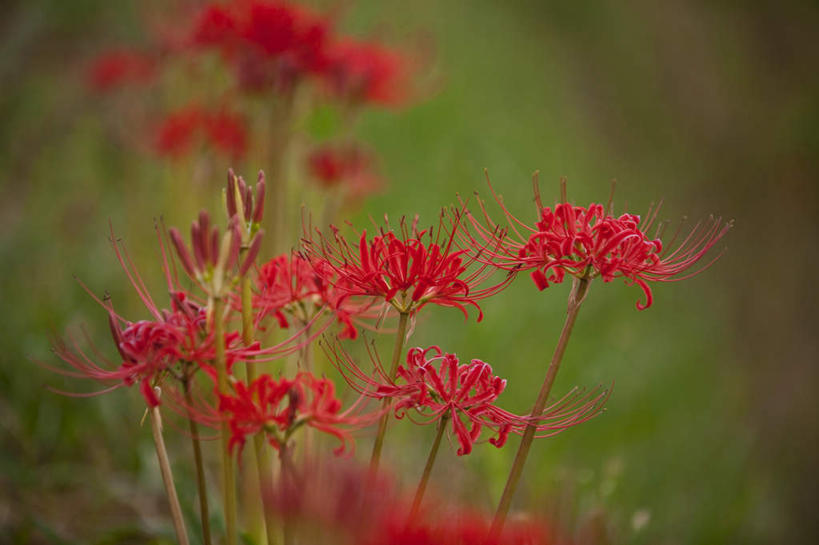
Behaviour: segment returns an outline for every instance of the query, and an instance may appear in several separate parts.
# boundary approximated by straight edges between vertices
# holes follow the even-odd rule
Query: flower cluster
[[[478,359],[462,364],[454,353],[445,353],[436,345],[425,349],[418,347],[409,349],[405,365],[398,366],[396,382],[388,378],[376,356],[373,358],[376,371],[374,376],[363,371],[348,354],[333,348],[328,350],[332,360],[342,373],[350,386],[364,395],[378,399],[392,398],[396,417],[401,418],[410,412],[418,417],[409,416],[414,422],[424,425],[439,421],[449,422],[459,445],[458,456],[470,454],[483,429],[491,430],[495,435],[487,440],[498,449],[505,445],[510,432],[521,435],[528,426],[534,426],[538,437],[548,437],[586,421],[600,413],[609,395],[609,391],[592,390],[588,393],[574,390],[544,410],[543,414],[537,417],[526,417],[517,415],[496,406],[497,399],[506,387],[506,380],[494,374],[491,365]]]
[[[245,445],[246,436],[263,432],[272,446],[278,450],[286,446],[292,434],[301,426],[308,426],[336,437],[341,443],[335,450],[336,454],[344,452],[352,443],[351,431],[372,423],[378,414],[357,414],[358,403],[343,411],[341,401],[335,397],[335,385],[329,380],[316,378],[312,373],[300,372],[293,379],[281,378],[277,380],[267,374],[262,375],[247,385],[241,381],[237,382],[233,393],[220,393],[218,414],[229,422],[231,432],[230,449]]]
[[[238,83],[243,90],[258,92],[272,89],[287,92],[301,80],[311,76],[317,78],[324,88],[338,97],[353,104],[371,103],[385,105],[399,104],[406,99],[409,82],[408,62],[402,55],[377,43],[364,42],[334,35],[329,20],[305,8],[278,1],[257,0],[249,2],[236,1],[225,4],[208,4],[201,9],[190,32],[190,42],[194,48],[217,49],[234,71]]]
[[[168,289],[171,296],[169,309],[160,308],[145,287],[145,283],[121,246],[112,236],[112,242],[117,258],[137,293],[151,315],[151,320],[129,321],[115,312],[109,301],[100,300],[87,290],[108,312],[111,337],[120,358],[119,363],[100,356],[100,351],[94,348],[92,357],[74,340],[70,346],[64,342],[58,342],[54,350],[60,358],[72,367],[74,371],[58,370],[63,375],[88,378],[109,386],[98,394],[117,388],[137,384],[149,408],[160,404],[153,387],[163,382],[166,375],[181,381],[189,381],[192,370],[187,364],[193,364],[215,380],[216,372],[212,363],[216,356],[214,331],[208,328],[208,310],[179,286],[171,274],[166,261],[164,265]],[[237,331],[228,331],[223,334],[226,366],[231,369],[237,361],[270,357],[275,351],[261,349],[259,342],[244,346]],[[160,238],[161,255],[166,256],[165,247]],[[102,360],[101,364],[94,360]]]
[[[218,50],[233,70],[241,89],[254,92],[273,90],[286,91],[307,75],[322,73],[328,65],[327,46],[330,31],[329,21],[305,9],[282,2],[264,1],[238,2],[223,4],[212,3],[203,7],[195,19],[194,25],[190,32],[190,42],[193,47]]]
[[[507,236],[489,252],[483,252],[481,258],[507,271],[530,271],[531,278],[540,291],[551,284],[562,282],[566,274],[579,278],[591,279],[599,276],[605,283],[619,277],[642,288],[646,302],[637,302],[637,308],[642,310],[652,305],[653,297],[649,282],[658,281],[662,282],[683,280],[700,273],[716,260],[719,255],[694,271],[690,271],[728,231],[732,225],[718,218],[699,223],[675,246],[678,236],[665,246],[660,237],[664,224],[657,225],[654,237],[648,235],[656,223],[659,207],[650,210],[644,220],[633,214],[614,215],[601,204],[593,203],[586,207],[561,202],[552,207],[542,205],[538,196],[539,219],[531,226],[513,216],[504,206],[501,197],[495,196],[509,223],[509,231],[515,236]],[[482,203],[483,221],[470,214],[459,239],[460,246],[467,250],[496,239],[498,226],[492,221]]]
[[[177,24],[172,40],[155,39],[142,51],[131,48],[117,48],[103,53],[91,62],[87,75],[88,86],[96,92],[108,92],[129,86],[163,82],[162,74],[166,72],[178,77],[177,68],[185,66],[183,73],[186,78],[217,77],[228,85],[217,97],[204,93],[173,101],[175,108],[161,113],[159,121],[154,123],[152,148],[161,157],[178,159],[198,150],[198,144],[235,160],[244,159],[249,150],[270,145],[272,135],[247,121],[262,116],[272,116],[268,124],[284,135],[291,129],[290,109],[294,107],[296,91],[305,84],[319,91],[318,95],[344,111],[344,123],[352,123],[361,106],[397,106],[405,103],[412,94],[411,63],[406,55],[377,42],[362,41],[334,32],[332,19],[308,8],[279,0],[231,0],[224,2],[210,2],[185,15],[185,23]],[[379,187],[378,179],[368,168],[371,162],[364,154],[344,152],[343,176],[329,176],[325,165],[317,179],[324,184],[341,181],[350,185],[350,194],[355,197]],[[304,166],[317,175],[315,159],[311,157]],[[258,108],[259,98],[265,99],[274,107]],[[215,54],[221,62],[213,63],[208,60]],[[287,147],[278,140],[273,145]],[[209,75],[215,68],[220,74]],[[279,134],[273,139],[288,138]]]
[[[308,157],[308,168],[311,174],[323,188],[331,188],[340,186],[346,189],[349,197],[355,198],[372,192],[382,185],[381,179],[373,169],[373,158],[360,147],[354,146],[324,146],[315,149]]]
[[[399,231],[393,230],[388,226],[369,239],[365,230],[361,232],[357,245],[352,246],[336,227],[332,229],[332,239],[319,232],[304,241],[306,251],[313,261],[323,265],[315,270],[329,282],[334,282],[349,296],[364,296],[376,298],[391,305],[400,313],[413,314],[428,304],[455,307],[467,315],[466,306],[472,306],[478,310],[478,321],[482,320],[482,311],[477,301],[498,293],[508,284],[509,278],[487,287],[480,287],[493,275],[493,268],[469,256],[469,250],[455,248],[454,243],[458,220],[447,230],[442,212],[438,228],[419,229],[417,217],[410,227],[402,218]]]
[[[288,255],[280,255],[270,260],[259,268],[257,278],[257,293],[254,298],[254,307],[258,309],[260,317],[273,315],[281,328],[291,327],[289,317],[293,317],[300,326],[310,322],[323,311],[329,310],[343,328],[339,334],[339,338],[356,339],[358,335],[358,325],[368,326],[360,319],[371,318],[371,306],[364,302],[357,302],[345,296],[347,292],[329,270],[321,274],[316,271],[327,266],[320,262],[313,265],[301,255],[295,253]]]
[[[320,472],[308,465],[297,466],[298,479],[293,482],[281,479],[273,484],[268,494],[275,514],[291,525],[294,535],[312,543],[352,543],[370,545],[542,545],[550,543],[572,543],[557,537],[560,533],[556,527],[540,518],[512,522],[500,538],[489,537],[490,520],[485,513],[458,504],[451,498],[431,498],[430,507],[408,518],[410,499],[391,474],[380,474],[375,476],[352,460],[342,458],[328,461]]]
[[[96,299],[108,313],[111,333],[119,359],[99,364],[77,344],[58,343],[56,353],[73,368],[65,375],[92,378],[113,388],[137,384],[149,408],[166,486],[171,478],[167,457],[162,455],[158,384],[169,393],[170,405],[189,419],[196,454],[198,447],[197,422],[220,429],[227,534],[236,535],[233,463],[249,437],[253,436],[269,536],[275,526],[269,517],[278,509],[289,540],[295,526],[313,516],[323,517],[322,525],[340,529],[342,541],[377,545],[389,543],[456,543],[485,545],[542,542],[543,533],[502,533],[506,515],[533,439],[552,436],[601,414],[611,389],[572,390],[549,404],[551,390],[589,282],[598,277],[607,282],[620,277],[643,288],[646,299],[638,308],[650,307],[652,296],[648,282],[686,279],[709,265],[697,265],[731,225],[716,220],[697,226],[678,243],[661,243],[661,224],[652,238],[648,233],[655,225],[658,209],[652,210],[644,221],[632,214],[613,215],[604,205],[576,206],[563,201],[552,207],[542,206],[536,192],[539,218],[531,227],[512,216],[498,199],[510,225],[501,229],[485,212],[481,222],[464,207],[441,211],[438,226],[420,230],[417,220],[391,228],[387,220],[373,237],[362,231],[353,245],[333,226],[329,235],[307,227],[300,248],[256,265],[261,246],[266,182],[261,172],[254,188],[230,170],[223,196],[228,223],[222,232],[204,210],[191,225],[189,245],[177,228],[157,231],[170,307],[164,310],[155,303],[122,245],[111,236],[116,256],[152,318],[132,322],[115,313],[109,300]],[[525,417],[501,408],[499,400],[508,383],[478,358],[465,362],[435,345],[403,351],[419,310],[429,305],[478,310],[478,322],[484,316],[478,302],[502,291],[524,270],[541,290],[572,275],[575,279],[564,326],[532,411]],[[445,432],[450,432],[460,457],[471,453],[476,443],[486,441],[501,449],[512,434],[522,438],[491,529],[485,517],[459,511],[456,518],[431,521],[420,506]],[[369,506],[390,416],[423,425],[437,424],[437,432],[411,507],[382,495],[380,507]],[[342,505],[312,479],[328,477],[322,462],[312,466],[313,449],[304,448],[298,461],[292,455],[297,445],[313,443],[307,433],[303,444],[295,438],[300,429],[316,430],[337,439],[336,456],[352,449],[354,433],[379,421],[367,478],[341,482],[346,504]],[[389,372],[381,363],[373,343],[367,347],[374,370],[366,372],[343,346],[341,339],[356,339],[362,326],[383,334],[380,323],[397,315],[398,322]],[[330,338],[324,352],[357,396],[345,409],[332,380],[313,374],[312,342],[324,333]],[[263,348],[260,340],[269,320],[293,332],[287,340]],[[257,367],[299,352],[299,370],[288,373],[288,366],[259,374]],[[283,469],[278,489],[272,486],[265,442],[278,452]],[[183,289],[169,244],[194,287]],[[358,507],[369,508],[367,525],[359,524]],[[199,494],[207,491],[199,454]],[[211,386],[193,397],[191,386],[203,382]],[[235,369],[238,362],[246,363],[246,378]],[[203,527],[210,513],[202,506]],[[367,408],[374,399],[381,408]]]
[[[188,155],[198,142],[202,142],[212,149],[234,159],[242,157],[247,150],[248,143],[247,128],[242,116],[225,108],[210,111],[193,104],[168,113],[157,128],[154,145],[159,155],[177,158]]]
[[[87,76],[89,86],[96,91],[103,93],[128,84],[142,85],[152,81],[156,74],[156,60],[150,56],[137,51],[126,49],[113,49],[95,58],[89,67]]]

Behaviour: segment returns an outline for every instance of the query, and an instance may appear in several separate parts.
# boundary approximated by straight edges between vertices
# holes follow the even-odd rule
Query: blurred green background
[[[399,111],[367,111],[356,132],[380,154],[389,189],[370,200],[358,217],[419,213],[432,222],[439,207],[477,190],[485,194],[484,166],[514,212],[531,218],[531,172],[540,168],[545,201],[556,199],[559,176],[568,176],[570,197],[580,203],[607,199],[609,179],[618,179],[617,200],[636,212],[665,197],[664,217],[702,217],[712,213],[737,220],[725,255],[711,270],[693,280],[656,287],[654,307],[640,313],[634,307],[640,291],[621,282],[592,284],[555,389],[617,382],[605,415],[533,448],[515,507],[548,515],[583,543],[810,543],[818,536],[817,431],[816,247],[819,138],[819,11],[813,3],[761,1],[740,6],[727,2],[403,2],[392,0],[346,4],[342,28],[360,35],[377,32],[399,42],[423,41],[433,49],[432,82],[423,100]],[[191,218],[170,205],[168,167],[106,135],[115,108],[87,94],[82,81],[83,61],[104,47],[143,40],[134,2],[38,0],[6,2],[0,30],[0,253],[3,265],[0,286],[0,543],[156,543],[172,537],[148,429],[137,427],[142,404],[135,390],[92,399],[63,398],[44,389],[47,384],[74,390],[78,384],[42,370],[34,361],[57,362],[49,352],[51,337],[86,323],[91,335],[105,339],[105,316],[72,279],[75,274],[96,292],[110,291],[123,314],[140,317],[140,309],[106,242],[109,218],[147,276],[157,273],[152,219],[161,213],[170,224],[187,225]],[[510,381],[503,398],[508,409],[526,411],[535,395],[564,317],[568,283],[540,293],[523,277],[500,297],[485,301],[483,323],[446,309],[431,311],[418,324],[411,344],[439,344],[465,358],[482,358]],[[464,460],[445,448],[435,474],[475,505],[489,509],[497,501],[517,444],[498,450],[483,444]],[[430,427],[410,441],[388,443],[387,452],[409,484],[414,483],[433,433]],[[186,188],[184,180],[173,180],[190,210],[215,203],[210,192]],[[191,470],[181,463],[177,469],[184,503],[192,505]],[[172,452],[186,453],[184,439],[171,439]],[[237,169],[248,174],[267,165],[240,164]],[[209,190],[220,186],[224,164]]]

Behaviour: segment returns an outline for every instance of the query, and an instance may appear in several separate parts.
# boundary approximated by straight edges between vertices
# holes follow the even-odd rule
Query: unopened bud
[[[256,187],[256,193],[254,205],[253,219],[254,223],[261,223],[263,217],[264,207],[264,201],[266,185],[264,172],[260,170],[258,176]]]
[[[228,177],[227,186],[225,194],[226,200],[226,208],[228,217],[232,217],[237,213],[236,198],[236,192],[235,185],[236,187],[235,175],[232,169],[228,169]]]
[[[227,228],[231,236],[231,245],[227,263],[226,264],[226,271],[232,270],[238,261],[242,240],[242,236],[237,216],[234,216],[234,219]]]
[[[252,190],[249,186],[245,186],[244,203],[245,203],[244,212],[244,219],[246,222],[251,220],[252,212]]]
[[[239,276],[245,276],[250,268],[253,264],[259,252],[264,231],[261,228],[256,234],[249,247],[239,271]]]
[[[210,254],[207,244],[210,231],[210,218],[208,212],[204,210],[200,211],[198,219],[201,239],[203,244],[203,255],[206,263],[214,259]]]
[[[195,277],[193,261],[187,248],[182,240],[180,232],[175,228],[173,227],[169,229],[169,235],[182,265],[187,274],[192,277]]]
[[[191,238],[194,256],[199,270],[204,270],[206,266],[207,244],[202,240],[206,240],[206,234],[203,238],[202,230],[198,221],[193,221],[191,228]]]
[[[214,227],[211,234],[210,241],[209,263],[215,266],[220,256],[220,249],[219,232],[218,228]]]

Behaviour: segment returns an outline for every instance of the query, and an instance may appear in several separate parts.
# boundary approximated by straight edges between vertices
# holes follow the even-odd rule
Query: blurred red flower
[[[127,49],[118,49],[105,52],[94,59],[88,70],[87,77],[88,85],[97,92],[106,92],[118,87],[128,84],[145,84],[152,81],[156,73],[156,62],[150,55]]]
[[[156,129],[154,148],[159,155],[174,158],[179,158],[190,153],[197,142],[203,142],[210,148],[237,160],[246,153],[248,142],[246,125],[242,116],[225,108],[209,111],[195,104],[192,104],[168,113]]]
[[[371,103],[389,106],[395,106],[404,103],[409,95],[409,64],[407,59],[396,51],[374,42],[361,42],[348,39],[344,39],[331,44],[328,52],[329,62],[325,77],[330,90],[335,94],[354,103]]]

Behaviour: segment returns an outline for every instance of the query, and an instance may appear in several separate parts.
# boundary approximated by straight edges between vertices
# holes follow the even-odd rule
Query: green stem
[[[204,545],[212,545],[211,537],[207,488],[204,470],[204,467],[197,423],[193,417],[192,410],[193,401],[190,389],[190,377],[186,377],[183,382],[184,392],[186,403],[188,407],[188,418],[195,463],[197,484],[199,496],[200,513]]]
[[[569,297],[568,312],[560,336],[538,396],[530,414],[534,418],[540,417],[544,409],[558,371],[575,322],[581,305],[587,292],[590,279],[585,278],[575,279],[571,293]],[[495,515],[490,534],[496,540],[501,534],[510,505],[524,467],[537,427],[531,423],[525,430]]]
[[[178,497],[176,492],[169,460],[162,435],[162,421],[158,406],[151,408],[151,416],[152,430],[159,464],[170,506],[172,518],[177,538],[179,545],[189,545],[188,538],[184,522]]]
[[[273,507],[267,491],[272,485],[272,479],[271,460],[265,445],[263,434],[259,433],[253,436],[253,450],[259,478],[260,495],[263,508],[263,522],[268,545],[273,545],[276,541],[275,523],[273,519]],[[242,320],[242,335],[243,343],[247,346],[253,343],[255,334],[253,318],[251,280],[246,276],[241,278]],[[255,363],[249,358],[246,362],[247,380],[248,384],[252,383],[257,376]]]
[[[285,492],[289,494],[295,485],[294,480],[295,475],[291,464],[290,453],[286,443],[280,446],[279,453],[281,468],[281,479]],[[282,536],[284,545],[292,545],[294,541],[293,529],[291,524],[287,517],[285,517],[282,524],[283,528]]]
[[[382,402],[382,409],[384,413],[380,419],[377,433],[372,452],[370,463],[370,470],[373,474],[377,471],[379,463],[388,421],[389,421],[389,409],[391,405],[392,399],[387,396]],[[396,375],[397,370],[402,352],[406,331],[409,314],[408,312],[401,312],[399,315],[399,322],[395,340],[389,377],[390,380],[394,380]]]
[[[438,429],[423,472],[421,479],[417,488],[410,513],[410,521],[414,518],[420,507],[431,472],[434,465],[441,442],[448,420],[448,416],[444,415],[439,421]]]
[[[227,421],[223,420],[220,425],[223,496],[223,505],[225,514],[226,536],[227,545],[237,545],[236,498],[236,488],[234,467],[229,445],[230,429]],[[218,384],[219,393],[229,393],[229,390],[224,337],[223,309],[225,304],[220,297],[213,297],[213,324]]]
[[[315,436],[314,429],[308,426],[303,432],[304,442],[302,452],[302,458],[306,466],[309,463],[311,454],[313,450],[315,441]],[[314,353],[311,341],[305,344],[300,351],[301,368],[312,374],[314,365]],[[309,339],[310,333],[310,328],[305,326],[305,334]]]

